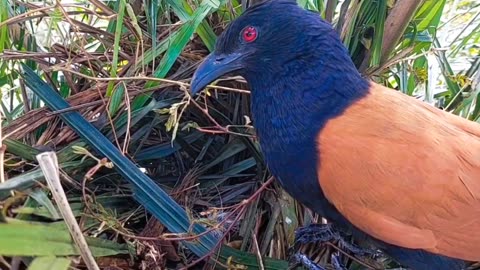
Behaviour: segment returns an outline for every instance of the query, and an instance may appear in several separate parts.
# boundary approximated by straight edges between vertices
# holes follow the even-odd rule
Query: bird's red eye
[[[255,27],[251,26],[247,26],[243,31],[242,36],[245,42],[253,42],[257,37],[257,31]]]

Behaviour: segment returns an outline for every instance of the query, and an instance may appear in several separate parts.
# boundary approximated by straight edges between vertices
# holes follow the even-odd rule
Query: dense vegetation
[[[0,73],[2,128],[0,158],[0,269],[76,269],[94,265],[124,269],[161,269],[185,266],[200,267],[220,266],[236,269],[285,269],[292,250],[295,228],[313,222],[321,222],[320,218],[296,203],[272,180],[263,161],[250,119],[248,87],[242,78],[224,78],[203,95],[192,99],[187,92],[192,74],[198,64],[214,46],[216,37],[227,23],[242,13],[248,1],[195,0],[69,1],[39,1],[2,0],[0,7]],[[362,73],[374,80],[474,121],[480,118],[480,2],[464,0],[389,0],[364,1],[356,0],[298,0],[299,4],[318,13],[334,25]],[[296,248],[319,263],[330,263],[331,254],[341,249],[336,242]],[[385,258],[353,258],[343,253],[340,257],[352,270],[396,265]],[[97,263],[90,262],[82,249],[82,237],[71,238],[67,224],[78,224]],[[39,165],[36,155],[46,150],[55,152],[60,173],[50,164]],[[61,182],[68,203],[61,204],[50,186],[57,180]],[[202,228],[207,228],[209,233],[198,238]],[[70,207],[74,219],[65,218]],[[176,203],[159,190],[159,185]],[[68,109],[63,99],[72,106]]]

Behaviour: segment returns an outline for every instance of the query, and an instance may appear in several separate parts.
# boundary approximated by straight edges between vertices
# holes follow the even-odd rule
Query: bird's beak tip
[[[201,78],[204,77],[206,77],[206,73],[204,76],[204,69],[200,68],[203,66],[201,65],[196,71],[193,76],[191,82],[190,89],[189,93],[193,96],[197,94],[203,90],[211,81],[204,81],[206,80]]]

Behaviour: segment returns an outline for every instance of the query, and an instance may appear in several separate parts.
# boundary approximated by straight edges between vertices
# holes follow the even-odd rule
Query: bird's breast
[[[319,184],[317,170],[319,150],[316,146],[316,136],[321,129],[322,123],[316,120],[313,115],[304,114],[297,109],[285,109],[280,111],[278,106],[267,108],[263,107],[255,109],[253,116],[254,124],[265,160],[271,172],[290,195],[309,208],[323,216],[331,220],[340,219],[337,212],[326,199]]]
[[[313,77],[308,74],[296,74],[302,78],[287,80],[280,79],[258,85],[252,84],[252,104],[253,123],[260,141],[262,152],[269,168],[272,173],[281,183],[285,190],[296,199],[323,216],[332,220],[338,219],[338,213],[327,201],[320,186],[317,173],[321,148],[317,147],[317,137],[327,122],[341,113],[364,94],[366,84],[360,79],[360,83],[350,83],[338,80],[334,74],[321,74]],[[337,87],[359,87],[354,91],[338,91]],[[296,81],[301,81],[303,85],[291,85]],[[349,96],[345,93],[356,93]]]

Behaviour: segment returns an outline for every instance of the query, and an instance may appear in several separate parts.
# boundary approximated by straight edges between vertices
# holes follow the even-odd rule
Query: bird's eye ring
[[[255,41],[257,37],[257,31],[255,27],[251,26],[248,26],[244,28],[242,32],[242,37],[244,41],[249,43]]]

